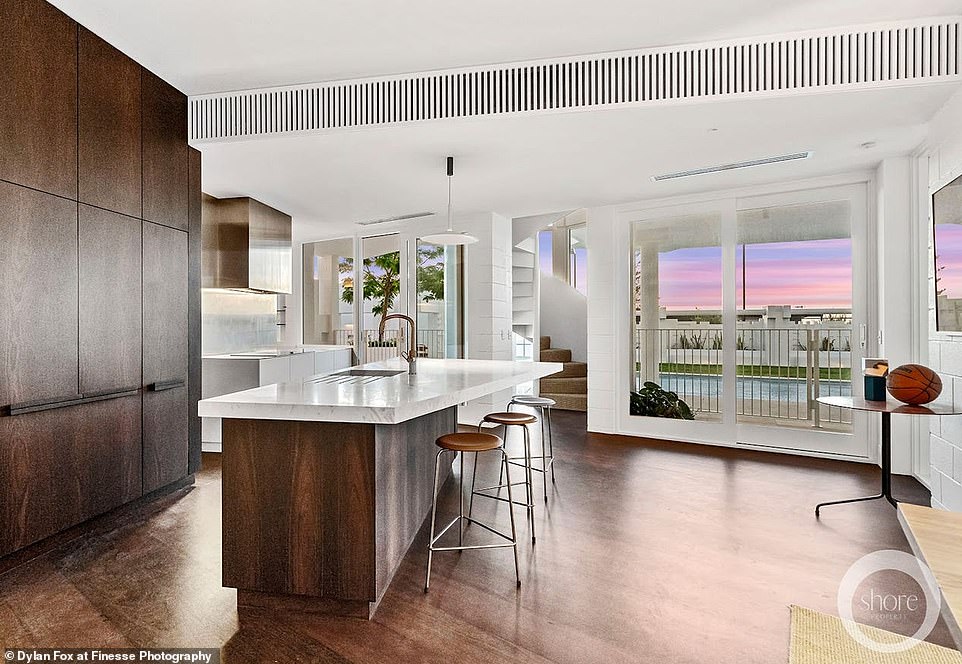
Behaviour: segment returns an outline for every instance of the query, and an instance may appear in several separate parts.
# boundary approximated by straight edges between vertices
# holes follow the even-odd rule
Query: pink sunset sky
[[[759,308],[768,305],[786,305],[809,308],[850,308],[852,303],[851,239],[832,239],[748,245],[745,249],[747,256],[745,280],[747,290],[746,307]],[[670,251],[659,255],[660,306],[670,309],[722,309],[722,289],[721,250],[718,246]],[[742,307],[742,246],[737,247],[737,307]]]
[[[944,291],[946,296],[950,298],[962,298],[962,225],[954,224],[935,224],[935,246],[937,275],[938,279],[937,288]]]

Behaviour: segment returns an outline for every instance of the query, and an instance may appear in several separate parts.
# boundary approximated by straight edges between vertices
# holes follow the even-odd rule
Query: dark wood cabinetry
[[[77,25],[65,15],[44,0],[3,0],[0,4],[0,81],[4,82],[0,96],[0,179],[70,198],[77,197]]]
[[[35,543],[155,490],[185,483],[200,464],[200,421],[195,415],[200,386],[200,152],[187,150],[187,97],[43,0],[0,0],[0,263],[0,557],[36,543],[16,556],[29,556],[51,542]]]
[[[89,31],[81,27],[78,36],[79,64],[78,74],[79,122],[78,155],[79,201],[139,218],[142,214],[141,133],[141,66]]]
[[[189,436],[189,472],[193,473],[201,468],[202,434],[200,417],[196,414],[202,391],[201,376],[202,362],[201,339],[202,334],[201,279],[202,237],[201,230],[202,202],[201,177],[202,166],[201,153],[193,148],[189,148],[188,175],[188,192],[189,200],[188,217],[189,221],[188,250],[188,327],[189,331],[188,366]]]
[[[0,555],[7,554],[141,496],[141,400],[138,395],[66,408],[0,418],[0,520]]]
[[[142,321],[142,262],[142,224],[140,220],[85,205],[79,205],[79,307],[80,393],[116,391],[141,387]]]
[[[188,233],[143,221],[143,380],[146,387],[154,383],[181,380],[186,385],[188,365],[188,323],[187,316],[188,260]]]
[[[144,332],[143,336],[144,434],[143,463],[144,491],[148,492],[186,475],[188,462],[188,302],[185,296],[188,288],[188,233],[148,222],[143,222],[143,308]]]
[[[184,230],[188,230],[188,170],[186,96],[147,70],[143,70],[142,84],[143,162],[143,219]]]
[[[16,403],[70,396],[78,394],[77,221],[77,203],[54,196],[0,181],[0,285],[0,331],[3,335],[0,346],[0,407]]]
[[[146,390],[143,397],[143,492],[147,493],[184,477],[188,471],[188,391],[186,385],[161,391]]]

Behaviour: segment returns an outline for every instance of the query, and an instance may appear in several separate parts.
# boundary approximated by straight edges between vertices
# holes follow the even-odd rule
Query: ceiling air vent
[[[958,79],[962,71],[962,17],[945,17],[677,46],[342,81],[194,96],[189,101],[191,142],[197,143],[306,132],[324,132],[403,123],[527,113],[555,113],[625,105],[673,104],[719,98],[808,94],[833,89],[858,89],[927,84]]]
[[[797,160],[807,159],[813,155],[812,151],[801,152],[764,158],[718,165],[665,174],[653,176],[651,179],[656,182],[713,173]]]

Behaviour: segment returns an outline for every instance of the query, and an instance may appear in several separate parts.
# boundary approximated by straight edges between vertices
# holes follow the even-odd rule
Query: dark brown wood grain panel
[[[143,219],[186,231],[189,225],[188,182],[187,111],[186,96],[149,71],[142,69],[143,203]]]
[[[377,590],[379,598],[385,591],[431,508],[433,495],[434,463],[438,449],[434,441],[441,435],[457,431],[457,408],[453,408],[423,416],[394,426],[378,425],[376,439],[376,476],[377,498],[376,542],[377,550]],[[439,485],[444,483],[450,474],[453,454],[447,453],[440,458]]]
[[[197,404],[201,397],[202,341],[201,280],[202,235],[201,231],[202,205],[201,177],[202,171],[202,154],[194,148],[188,148],[188,167],[189,183],[188,190],[189,206],[188,210],[189,226],[188,233],[188,372],[189,412],[189,472],[194,473],[200,468],[202,443],[201,420],[197,413]]]
[[[359,602],[368,602],[372,612],[432,507],[435,439],[456,429],[456,409],[452,408],[393,426],[340,423],[225,419],[223,423],[223,518],[224,584],[249,592],[243,596],[247,604],[278,607],[285,604],[284,596],[299,596],[286,604],[287,608],[358,615]],[[450,471],[450,458],[441,471],[442,483]],[[320,598],[326,601],[312,603],[304,598]]]
[[[0,406],[78,394],[77,227],[77,204],[61,198],[0,181],[0,329],[3,335],[0,341]]]
[[[139,395],[55,410],[0,418],[0,535],[0,555],[14,551],[141,496],[140,440],[141,436],[141,408]]]
[[[224,584],[240,589],[269,593],[371,601],[375,600],[374,499],[374,425],[225,419],[223,423],[223,514]]]
[[[151,492],[188,475],[188,394],[186,386],[158,392],[147,390],[143,393],[143,493]]]
[[[188,367],[188,233],[148,222],[143,222],[143,382],[148,386],[156,382],[175,380],[187,381]]]
[[[86,205],[79,205],[80,392],[87,393],[141,386],[142,320],[141,263],[142,221]]]
[[[81,26],[78,37],[79,52],[78,89],[79,119],[78,160],[78,201],[140,218],[142,214],[141,133],[141,68],[137,63],[103,40]]]
[[[0,178],[47,192],[75,199],[77,194],[77,27],[75,22],[43,0],[4,0],[0,5],[0,79],[3,83],[0,106]]]

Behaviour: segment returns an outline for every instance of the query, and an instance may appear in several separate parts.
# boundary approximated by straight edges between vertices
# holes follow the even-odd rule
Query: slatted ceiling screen
[[[554,62],[525,63],[370,80],[304,85],[295,87],[198,96],[190,98],[190,132],[192,141],[203,141],[510,113],[554,111],[651,102],[676,102],[688,99],[738,95],[786,93],[824,87],[905,85],[960,75],[962,21],[956,19],[867,30],[837,31],[739,43],[714,44],[565,59]]]

